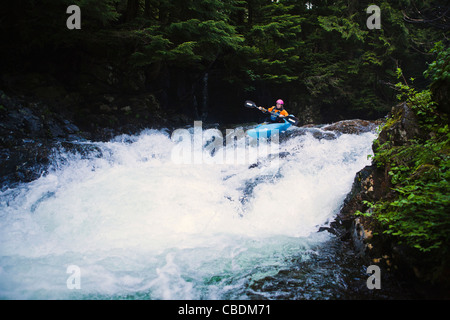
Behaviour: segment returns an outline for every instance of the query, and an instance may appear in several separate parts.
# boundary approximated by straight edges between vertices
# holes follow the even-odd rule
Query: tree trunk
[[[144,9],[144,17],[146,18],[150,18],[151,16],[151,9],[150,0],[145,0]]]
[[[139,4],[139,0],[128,0],[127,3],[127,7],[125,17],[126,15],[126,21],[128,22],[136,18],[138,13]]]
[[[248,23],[249,25],[253,25],[253,10],[252,1],[247,1],[248,7]]]

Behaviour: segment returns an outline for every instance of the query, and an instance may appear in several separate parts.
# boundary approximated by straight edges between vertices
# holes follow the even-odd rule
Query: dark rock
[[[80,131],[80,130],[77,126],[72,123],[71,124],[68,120],[64,120],[63,123],[64,123],[64,127],[63,128],[66,133],[70,134],[74,134]]]
[[[318,232],[322,232],[326,231],[332,234],[336,235],[338,234],[335,228],[329,227],[320,227],[318,231]]]
[[[380,120],[373,121],[354,119],[356,120],[346,120],[326,125],[317,125],[309,124],[296,128],[293,130],[289,130],[284,133],[284,136],[291,138],[297,136],[301,136],[307,134],[311,134],[315,138],[321,140],[321,139],[330,140],[336,139],[339,135],[344,134],[359,134],[369,132],[374,132],[379,125],[383,122]]]
[[[65,133],[61,125],[54,120],[49,120],[46,125],[47,125],[48,131],[50,135],[50,137],[54,138],[63,137],[65,136]]]
[[[282,152],[281,151],[278,155],[279,157],[283,159],[284,158],[289,157],[287,156],[291,155],[291,153],[286,151]]]
[[[37,136],[41,135],[43,128],[43,123],[41,118],[35,115],[28,109],[26,114],[24,114],[24,120],[26,128],[29,134],[34,135],[32,136]]]
[[[380,146],[388,141],[394,146],[401,146],[409,143],[409,140],[420,138],[426,138],[420,127],[416,116],[406,103],[402,103],[393,107],[388,116],[390,119],[386,124],[380,133],[378,139]]]
[[[247,168],[250,169],[257,168],[262,164],[259,162],[252,164]]]
[[[317,127],[307,126],[303,126],[305,127],[296,128],[293,130],[289,130],[285,132],[281,135],[281,141],[295,137],[310,134],[315,138],[319,140],[325,139],[326,140],[332,140],[337,138],[337,137],[336,133],[330,131],[326,131],[322,130],[316,126]]]
[[[21,145],[17,145],[8,149],[0,149],[0,181],[1,189],[7,186],[11,186],[20,182],[30,182],[40,177],[45,171],[50,162],[50,154],[51,146],[40,142],[31,141],[25,140]]]
[[[434,101],[438,102],[437,103],[437,109],[441,112],[445,113],[446,114],[450,114],[450,93],[448,89],[450,86],[450,81],[447,77],[447,79],[440,79],[436,81],[433,82],[430,89],[431,89],[433,95]],[[449,121],[449,119],[446,120]]]
[[[0,91],[0,105],[2,105],[0,116],[0,179],[1,189],[22,182],[29,182],[38,178],[47,170],[51,162],[51,151],[59,140],[69,140],[81,141],[89,136],[85,133],[81,132],[79,128],[69,120],[63,118],[61,114],[55,113],[50,110],[49,106],[40,102],[31,102],[22,97],[17,97],[11,98],[2,91]]]
[[[323,130],[330,131],[339,132],[345,134],[358,134],[375,131],[375,130],[381,123],[381,121],[371,121],[356,119],[354,120],[345,120],[341,121],[322,127]]]

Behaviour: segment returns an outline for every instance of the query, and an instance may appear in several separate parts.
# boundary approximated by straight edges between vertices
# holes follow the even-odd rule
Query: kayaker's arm
[[[268,110],[260,106],[256,107],[263,112],[266,113],[267,111]]]
[[[287,113],[286,111],[286,115],[280,114],[282,113],[278,113],[271,111],[269,110],[271,109],[266,109],[260,106],[256,107],[264,113],[270,112],[269,113],[274,115],[280,118],[284,118],[289,115]]]
[[[278,116],[281,118],[284,118],[289,116],[289,113],[285,110],[284,110],[280,112]]]

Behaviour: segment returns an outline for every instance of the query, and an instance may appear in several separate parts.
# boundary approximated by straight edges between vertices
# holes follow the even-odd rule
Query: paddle
[[[297,125],[299,121],[299,119],[292,115],[290,115],[281,118],[283,119],[287,122],[293,125]],[[245,106],[249,108],[257,108],[258,110],[258,106],[252,101],[248,100],[245,102]],[[278,117],[279,117],[279,114],[274,112],[270,112],[267,110],[263,108],[262,112],[269,112],[269,113]]]

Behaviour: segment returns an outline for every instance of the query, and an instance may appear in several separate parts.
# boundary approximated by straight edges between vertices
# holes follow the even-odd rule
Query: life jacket
[[[280,110],[281,109],[278,109],[274,106],[268,109],[269,112],[279,114],[284,116],[288,116],[289,114],[284,108]],[[273,114],[272,113],[270,117],[272,121],[277,121],[278,119],[277,115]]]

